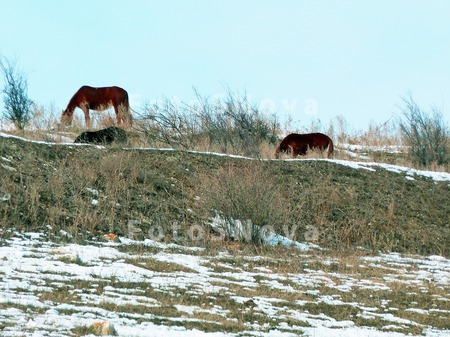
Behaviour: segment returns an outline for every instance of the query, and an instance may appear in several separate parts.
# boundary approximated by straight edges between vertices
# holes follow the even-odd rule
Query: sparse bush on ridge
[[[450,159],[448,152],[450,132],[449,127],[444,123],[442,111],[436,107],[432,108],[431,114],[424,111],[414,100],[411,95],[402,99],[404,106],[402,109],[403,119],[400,123],[401,129],[407,143],[410,147],[410,154],[414,163],[421,167],[428,167],[433,164],[442,165],[448,163]]]
[[[276,144],[278,140],[277,135],[280,126],[275,116],[269,117],[263,115],[256,106],[249,101],[246,95],[240,95],[229,91],[225,98],[214,101],[202,96],[196,91],[196,103],[187,104],[174,102],[168,99],[146,106],[141,117],[141,130],[145,133],[150,144],[158,142],[177,148],[194,149],[209,147],[209,149],[227,153],[260,156],[260,148],[263,143]]]
[[[3,113],[6,119],[14,124],[18,129],[22,130],[32,117],[32,102],[28,96],[28,81],[23,72],[19,71],[16,62],[0,56],[0,69],[3,73],[4,85],[3,90],[5,110]]]

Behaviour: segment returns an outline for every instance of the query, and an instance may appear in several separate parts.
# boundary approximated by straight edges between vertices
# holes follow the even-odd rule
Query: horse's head
[[[279,159],[279,152],[280,152],[279,148],[277,148],[274,154],[275,159]]]
[[[64,126],[70,125],[72,122],[72,117],[73,113],[70,113],[67,109],[63,111],[62,110],[61,120],[61,124]]]
[[[288,154],[292,152],[292,150],[293,150],[291,145],[286,143],[284,139],[283,141],[281,141],[276,150],[274,154],[274,157],[277,159],[281,158],[280,157],[280,153],[283,154]]]

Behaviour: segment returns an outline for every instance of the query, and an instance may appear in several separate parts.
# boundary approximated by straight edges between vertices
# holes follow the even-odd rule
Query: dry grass
[[[243,225],[249,222],[250,230],[249,236],[242,239],[259,244],[264,238],[264,228],[270,227],[277,232],[282,232],[283,226],[289,225],[290,212],[289,205],[280,186],[271,181],[266,162],[254,161],[249,161],[243,165],[235,166],[231,163],[224,167],[220,167],[211,172],[200,174],[201,188],[201,198],[204,209],[210,210],[210,217],[219,216],[226,221],[223,226],[226,238],[237,237],[234,232],[238,230],[235,226],[235,221],[239,220]]]
[[[268,226],[280,234],[286,235],[283,226],[287,225],[289,229],[296,227],[295,238],[300,240],[309,239],[327,247],[346,250],[359,246],[375,250],[441,254],[448,255],[450,238],[445,207],[438,206],[448,204],[448,185],[418,177],[411,182],[399,174],[380,169],[375,172],[354,169],[326,161],[264,161],[215,156],[178,151],[138,150],[125,150],[114,146],[102,149],[90,146],[64,146],[30,143],[18,140],[2,138],[0,142],[2,165],[7,168],[1,177],[2,191],[12,196],[9,201],[0,203],[2,226],[14,228],[44,228],[49,235],[59,237],[62,229],[77,240],[112,232],[123,235],[129,235],[129,221],[134,221],[140,231],[135,238],[149,237],[149,233],[161,233],[160,240],[190,240],[207,245],[210,239],[208,226],[209,218],[217,213],[229,220],[251,221],[257,228]]]

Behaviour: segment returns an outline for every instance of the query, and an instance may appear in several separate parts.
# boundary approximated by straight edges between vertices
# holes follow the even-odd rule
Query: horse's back
[[[127,106],[129,105],[128,100],[128,94],[126,90],[122,88],[117,86],[107,87],[94,87],[83,85],[77,92],[73,97],[79,102],[87,102],[90,107],[94,109],[102,105],[107,105],[111,103],[114,105],[119,105],[123,104]]]
[[[332,140],[328,136],[322,133],[312,133],[302,134],[292,133],[285,137],[286,141],[289,142],[299,142],[311,144],[319,144],[328,143]]]
[[[316,146],[326,146],[331,142],[332,142],[330,137],[322,133],[311,133],[310,135],[312,143],[317,143],[318,145]]]

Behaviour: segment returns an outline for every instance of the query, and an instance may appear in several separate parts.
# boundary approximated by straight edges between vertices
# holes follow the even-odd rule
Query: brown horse
[[[119,87],[104,87],[96,88],[88,86],[82,86],[73,96],[69,102],[61,117],[61,121],[63,125],[70,125],[72,121],[74,109],[78,107],[84,112],[85,118],[85,124],[87,128],[91,128],[91,122],[89,112],[89,110],[104,111],[112,106],[115,111],[117,123],[119,125],[131,126],[132,122],[130,111],[128,95],[127,91]]]
[[[326,135],[321,133],[299,134],[292,133],[285,137],[280,143],[275,152],[275,158],[279,158],[280,152],[291,153],[293,158],[297,157],[299,155],[306,155],[308,149],[318,149],[323,151],[328,147],[328,158],[330,157],[333,151],[333,143],[331,139]]]

